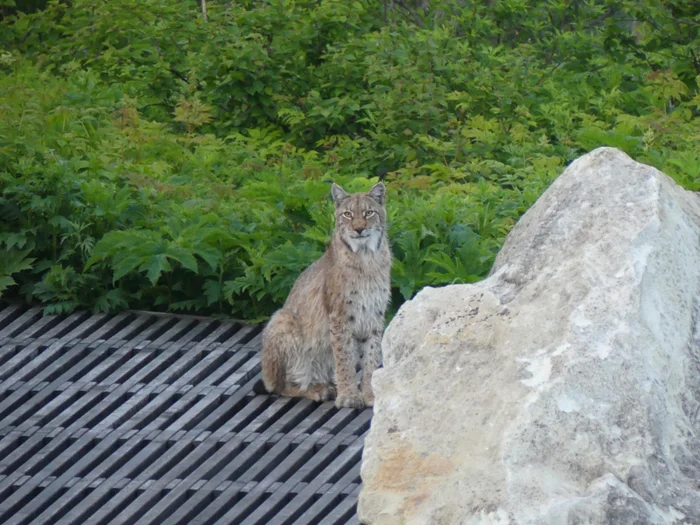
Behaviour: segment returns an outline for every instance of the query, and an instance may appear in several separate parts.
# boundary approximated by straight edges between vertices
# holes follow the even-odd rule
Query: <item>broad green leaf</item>
[[[11,277],[6,275],[4,276],[0,275],[0,295],[1,295],[3,291],[12,286],[16,284],[16,282]]]
[[[118,261],[118,265],[114,268],[113,285],[118,280],[136,269],[140,265],[144,263],[144,257],[130,255]]]
[[[171,270],[171,266],[165,254],[160,254],[152,257],[147,261],[141,264],[139,271],[147,271],[147,277],[154,286],[161,276],[162,272],[166,272]]]
[[[198,246],[194,252],[197,256],[201,257],[210,266],[213,271],[216,271],[220,261],[222,260],[223,256],[222,252],[215,248],[203,246]]]
[[[197,261],[193,254],[188,249],[172,244],[167,247],[165,254],[166,256],[179,262],[184,267],[196,273],[198,272],[198,266]]]
[[[223,287],[218,281],[212,280],[205,281],[203,286],[204,290],[204,295],[207,300],[207,306],[210,306],[218,301],[222,297]]]

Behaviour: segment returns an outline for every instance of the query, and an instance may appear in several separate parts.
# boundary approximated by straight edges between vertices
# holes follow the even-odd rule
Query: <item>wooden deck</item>
[[[260,327],[205,319],[133,313],[110,315],[81,312],[65,317],[43,316],[40,309],[0,304],[0,522],[4,525],[32,524],[71,525],[134,524],[143,525],[334,524],[359,523],[355,515],[363,443],[373,411],[338,410],[331,404],[253,394],[252,387],[259,377]]]

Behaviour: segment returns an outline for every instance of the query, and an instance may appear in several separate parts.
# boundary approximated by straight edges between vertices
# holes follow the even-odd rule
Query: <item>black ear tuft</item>
[[[386,188],[382,182],[379,182],[370,189],[368,195],[380,204],[383,205],[385,201],[386,192]]]

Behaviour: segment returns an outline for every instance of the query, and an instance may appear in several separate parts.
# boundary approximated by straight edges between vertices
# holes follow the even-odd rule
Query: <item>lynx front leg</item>
[[[373,406],[374,402],[374,396],[371,384],[372,376],[374,372],[379,366],[381,359],[381,347],[382,331],[380,327],[374,327],[368,339],[364,342],[362,354],[363,356],[362,371],[361,392],[363,400],[366,406]]]
[[[356,365],[354,352],[350,346],[352,342],[349,329],[345,320],[340,316],[333,316],[331,319],[331,344],[336,366],[336,380],[337,388],[336,407],[341,408],[364,408],[364,402],[359,392],[355,378],[355,365]]]

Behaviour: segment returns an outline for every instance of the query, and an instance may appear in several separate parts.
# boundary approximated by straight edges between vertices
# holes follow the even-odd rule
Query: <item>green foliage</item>
[[[328,181],[334,179],[354,192],[369,188],[379,174],[386,176],[393,254],[394,307],[424,286],[476,281],[486,275],[508,231],[571,160],[600,145],[614,146],[666,172],[686,188],[700,191],[700,68],[699,12],[688,1],[601,1],[389,2],[352,1],[208,2],[208,21],[202,20],[198,2],[74,1],[68,3],[52,0],[46,9],[28,15],[35,4],[5,2],[0,28],[0,293],[45,302],[54,313],[86,306],[102,311],[130,308],[194,311],[253,319],[265,318],[283,301],[299,272],[322,253],[333,226]]]

